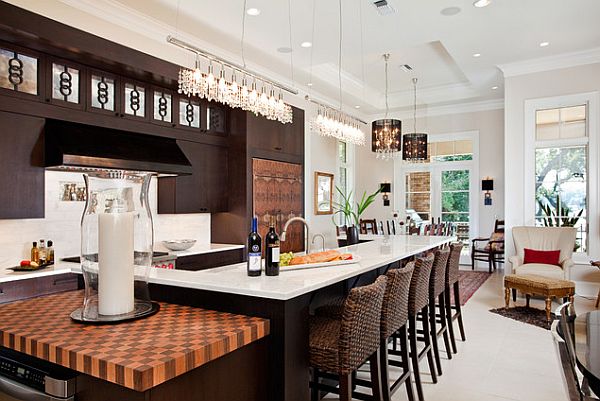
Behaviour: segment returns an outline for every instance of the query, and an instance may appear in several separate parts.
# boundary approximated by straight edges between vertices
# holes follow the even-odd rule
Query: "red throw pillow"
[[[560,266],[559,260],[560,258],[560,250],[550,250],[552,251],[537,250],[525,248],[524,251],[524,264],[534,263],[543,264],[555,265]]]

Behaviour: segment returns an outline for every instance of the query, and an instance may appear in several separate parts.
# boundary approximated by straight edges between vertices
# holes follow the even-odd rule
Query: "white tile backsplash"
[[[46,171],[45,176],[45,194],[38,194],[45,197],[45,219],[30,219],[0,220],[0,275],[6,267],[16,266],[22,259],[29,259],[32,242],[42,239],[54,241],[56,258],[79,255],[80,251],[80,222],[85,202],[60,202],[60,181],[83,182],[83,176],[77,173]],[[210,214],[157,215],[157,178],[153,177],[149,195],[154,223],[155,243],[161,240],[187,238],[196,239],[199,244],[210,244]]]

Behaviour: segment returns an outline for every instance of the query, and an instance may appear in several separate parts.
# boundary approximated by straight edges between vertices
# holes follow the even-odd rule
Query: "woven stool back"
[[[451,286],[459,280],[459,268],[460,256],[463,246],[463,244],[459,242],[456,242],[450,245],[450,255],[448,259],[447,265],[446,276],[446,280],[445,285]]]
[[[411,279],[414,269],[414,262],[410,262],[405,267],[398,269],[391,269],[386,273],[387,283],[382,306],[381,323],[381,339],[384,340],[388,338],[407,322],[408,318],[408,298]]]
[[[446,273],[448,258],[449,260],[450,251],[448,248],[437,250],[434,254],[434,261],[431,273],[429,285],[429,292],[430,297],[437,297],[443,292],[445,288]]]
[[[408,308],[409,316],[413,316],[415,315],[428,304],[429,298],[429,282],[434,259],[434,255],[430,254],[425,257],[416,259],[415,266],[410,285]]]
[[[352,289],[345,301],[340,330],[339,351],[341,373],[349,373],[355,370],[379,348],[380,334],[381,311],[387,280],[387,276],[380,276],[373,284]]]

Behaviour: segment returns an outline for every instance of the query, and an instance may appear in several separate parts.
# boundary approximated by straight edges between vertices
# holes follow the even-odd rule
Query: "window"
[[[336,187],[340,189],[344,194],[348,194],[354,189],[353,180],[353,147],[342,141],[337,141],[337,167],[338,173],[336,176],[335,181]],[[351,222],[347,222],[342,214],[337,214],[336,221],[340,225],[354,224]],[[341,197],[336,188],[335,195],[338,203]]]
[[[460,161],[471,160],[473,159],[473,141],[470,139],[463,139],[457,140],[431,142],[428,145],[428,151],[429,161],[438,162]]]
[[[405,177],[405,187],[406,211],[407,215],[414,219],[415,219],[414,213],[418,214],[421,220],[429,221],[431,214],[431,173],[428,171],[408,172]]]
[[[587,105],[577,105],[566,107],[537,110],[535,117],[535,223],[539,226],[573,226],[577,228],[577,236],[575,250],[581,252],[587,252],[588,246],[588,160]]]

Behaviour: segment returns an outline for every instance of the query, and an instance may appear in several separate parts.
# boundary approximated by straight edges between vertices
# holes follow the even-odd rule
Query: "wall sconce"
[[[391,193],[391,183],[382,183],[380,184],[381,192],[383,195],[383,205],[386,206],[390,206],[389,193]]]
[[[492,204],[491,191],[493,191],[493,179],[489,178],[486,178],[482,180],[482,191],[485,191],[484,198],[484,205],[488,206]]]

